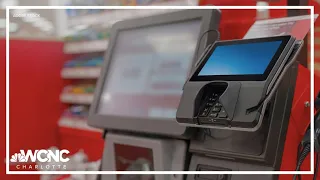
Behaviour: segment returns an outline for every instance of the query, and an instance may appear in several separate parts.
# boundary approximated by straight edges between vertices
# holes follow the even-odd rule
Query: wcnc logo
[[[64,149],[62,150],[47,150],[43,149],[39,150],[33,150],[35,151],[29,150],[28,149],[26,153],[24,150],[20,150],[20,153],[16,153],[11,156],[10,162],[15,163],[31,163],[29,162],[44,164],[42,165],[22,165],[20,164],[16,165],[17,170],[18,169],[27,169],[44,170],[42,169],[51,170],[55,170],[66,169],[66,165],[62,164],[67,162],[71,159],[63,157],[71,152],[68,152],[70,151]]]

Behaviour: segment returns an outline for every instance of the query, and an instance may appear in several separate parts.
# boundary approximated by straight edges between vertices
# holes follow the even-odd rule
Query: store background
[[[16,11],[16,13],[30,12],[39,13],[42,17],[37,21],[19,18],[11,18],[10,31],[10,132],[10,155],[22,149],[45,149],[53,146],[63,149],[67,149],[74,153],[82,150],[88,157],[89,161],[98,161],[101,157],[103,146],[102,134],[100,130],[86,126],[86,110],[90,105],[95,82],[99,74],[99,67],[103,53],[106,49],[108,40],[108,29],[114,21],[132,17],[149,15],[156,12],[145,10],[142,15],[140,11],[128,11],[121,13],[117,10],[86,11],[46,10],[30,10],[26,11]],[[292,6],[303,1],[299,0],[272,0],[268,1],[244,0],[197,0],[159,0],[155,1],[149,0],[140,1],[136,0],[96,0],[89,1],[71,0],[67,1],[43,0],[0,0],[0,5],[3,9],[7,5],[39,5],[43,6],[58,5],[240,5],[274,5],[283,6],[288,5],[288,1]],[[242,38],[256,19],[267,19],[287,16],[287,10],[266,10],[262,11],[250,10],[222,10],[222,17],[220,26],[221,40]],[[0,128],[0,179],[14,180],[19,179],[34,180],[39,179],[39,175],[5,175],[5,46],[5,10],[0,8],[0,97],[1,101],[0,108],[1,121]],[[315,23],[315,73],[320,75],[320,53],[319,49],[320,39],[320,23]],[[315,13],[319,12],[320,2],[315,0],[308,0],[305,5],[315,5]],[[69,61],[83,56],[83,60]],[[75,106],[71,112],[65,110]]]

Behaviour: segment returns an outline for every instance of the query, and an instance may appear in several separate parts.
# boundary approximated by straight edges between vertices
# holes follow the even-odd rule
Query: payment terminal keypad
[[[226,120],[228,119],[228,116],[225,110],[222,105],[219,101],[219,97],[221,96],[221,93],[212,92],[207,94],[203,101],[198,115],[198,119],[200,124],[217,124],[224,125]]]

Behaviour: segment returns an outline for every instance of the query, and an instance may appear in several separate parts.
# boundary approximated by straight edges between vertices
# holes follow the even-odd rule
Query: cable
[[[303,149],[298,160],[296,168],[296,171],[299,171],[302,164],[304,160],[310,152],[310,144],[307,144]]]
[[[316,113],[314,119],[314,138],[316,157],[315,167],[314,171],[313,180],[316,180],[319,169],[319,164],[320,158],[319,151],[320,147],[319,143],[320,129],[320,111],[318,108],[320,108],[320,104],[318,104],[318,107],[314,106],[316,107]],[[311,131],[310,128],[310,124],[306,131],[302,140],[298,147],[297,160],[296,171],[299,171],[301,166],[303,162],[306,157],[310,152],[311,147],[310,146],[310,140],[311,142],[310,135]],[[301,180],[301,178],[299,174],[295,174],[297,175],[294,175],[293,180],[296,180],[297,176],[299,180]],[[320,102],[318,98],[320,98],[320,93],[319,93],[316,100],[315,99],[315,104]]]
[[[198,56],[198,54],[200,48],[200,44],[202,40],[203,37],[208,33],[212,31],[215,31],[217,34],[217,40],[220,40],[220,32],[218,30],[214,29],[210,29],[210,30],[205,31],[201,36],[198,42],[198,46],[197,44],[198,48],[197,46],[196,57],[195,55],[196,59],[200,58]]]
[[[297,156],[296,159],[298,160],[300,156],[301,147],[301,143],[299,143],[297,152]],[[297,175],[298,179],[299,180],[301,180],[301,175],[299,174]],[[295,180],[295,179],[294,178],[294,180]]]
[[[302,150],[300,154],[299,155],[299,159],[297,159],[297,163],[295,171],[300,171],[300,168],[304,160],[310,152],[311,146],[310,148],[310,143],[309,143],[305,145]],[[296,179],[298,175],[299,174],[295,174],[293,178],[293,180],[297,180]]]
[[[278,80],[273,86],[272,84],[272,90],[265,95],[258,103],[258,104],[246,110],[246,114],[249,114],[255,111],[258,111],[269,97],[273,96],[273,95],[278,87],[281,81]],[[302,46],[302,43],[298,44],[296,44],[293,49],[289,57],[286,61],[287,61],[284,68],[280,71],[282,71],[280,75],[277,77],[279,77],[287,71],[294,63],[295,61],[296,63],[295,59],[299,51],[301,46]]]
[[[313,180],[316,180],[318,175],[319,163],[319,153],[317,153],[316,156],[316,162],[315,169],[314,173]]]

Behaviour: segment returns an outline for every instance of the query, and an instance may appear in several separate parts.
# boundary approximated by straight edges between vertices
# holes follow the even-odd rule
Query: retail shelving
[[[112,26],[115,22],[126,19],[141,17],[154,14],[167,12],[173,10],[165,9],[153,10],[149,10],[145,9],[147,10],[111,10],[103,12],[96,14],[91,14],[83,16],[75,17],[73,17],[69,19],[71,27],[72,26],[74,26],[84,24],[90,25],[99,24],[106,24],[106,26]]]
[[[63,68],[61,72],[61,77],[65,79],[95,79],[99,77],[101,69],[100,67],[74,67],[72,68]]]
[[[125,19],[135,18],[139,17],[148,16],[159,13],[163,13],[171,11],[175,11],[171,9],[142,9],[144,10],[136,9],[132,9],[130,10],[109,10],[102,12],[99,13],[80,16],[74,17],[70,17],[68,20],[69,26],[74,26],[86,24],[87,25],[100,24],[104,24],[108,23],[109,27],[110,26],[117,21]],[[199,1],[195,0],[170,0],[168,1],[158,2],[156,3],[148,4],[148,6],[180,6],[197,5]]]
[[[98,132],[102,132],[102,130],[94,128],[91,127],[87,125],[87,121],[86,119],[82,119],[69,117],[61,117],[58,124],[60,127],[71,128],[82,130]]]
[[[92,103],[94,96],[93,94],[82,94],[66,93],[62,93],[60,96],[60,101],[64,103],[77,104],[86,104],[90,105]]]
[[[100,39],[102,40],[83,41],[66,42],[64,46],[64,52],[67,54],[86,53],[97,52],[101,52],[106,50],[108,46],[108,40],[104,39]]]

